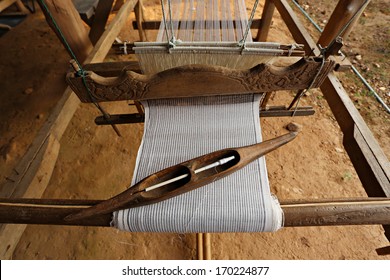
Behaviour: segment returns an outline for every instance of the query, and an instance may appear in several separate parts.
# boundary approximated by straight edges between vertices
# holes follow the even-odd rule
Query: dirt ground
[[[66,87],[64,76],[68,68],[69,57],[46,23],[39,9],[37,13],[29,15],[26,20],[0,39],[1,62],[0,67],[0,183],[3,184],[17,162],[21,158]],[[266,157],[271,187],[280,200],[299,199],[363,197],[365,192],[342,145],[342,134],[320,90],[313,90],[301,100],[301,105],[312,105],[316,111],[315,116],[288,118],[265,118],[261,120],[264,139],[272,138],[285,132],[284,126],[293,120],[303,126],[302,131],[293,144],[282,147]],[[138,147],[142,138],[143,124],[136,124],[119,126],[123,137],[117,137],[110,127],[97,127],[93,121],[99,112],[91,105],[82,104],[76,112],[61,141],[61,150],[50,182],[44,194],[43,198],[72,198],[105,199],[124,190],[130,183]],[[13,259],[196,259],[195,234],[124,233],[110,228],[93,228],[32,225],[27,227],[13,255]],[[232,233],[212,234],[212,259],[390,259],[390,256],[377,256],[375,249],[389,245],[381,226],[350,226],[346,227],[325,227],[285,228],[275,233]],[[388,25],[390,14],[388,0],[371,2],[347,44],[344,51],[369,80],[377,91],[389,103],[389,35]],[[390,156],[390,125],[389,116],[354,76],[350,72],[339,74],[352,98],[369,125],[388,157]],[[337,1],[299,1],[314,18],[323,25],[334,7]],[[276,13],[268,40],[292,43],[286,27]],[[123,103],[104,105],[110,113],[135,112],[135,107]],[[146,19],[158,19],[158,1],[146,1]],[[286,92],[273,97],[272,104],[288,104],[294,93]],[[127,25],[120,37],[129,40],[137,40],[137,34]],[[121,56],[109,55],[107,61],[123,60],[128,58]],[[302,18],[315,38],[318,33]],[[248,7],[252,7],[253,1],[248,1]],[[256,16],[262,15],[259,8]]]

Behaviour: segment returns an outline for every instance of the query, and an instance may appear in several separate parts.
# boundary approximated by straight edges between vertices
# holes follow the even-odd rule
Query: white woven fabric
[[[165,168],[204,154],[228,147],[237,147],[261,142],[261,133],[259,119],[259,95],[238,95],[236,96],[220,96],[199,98],[152,100],[143,103],[145,110],[145,124],[143,140],[138,153],[136,169],[133,178],[133,184],[153,173]],[[264,158],[261,158],[242,169],[220,180],[188,193],[155,204],[114,212],[112,225],[124,231],[143,232],[252,232],[275,231],[281,227],[283,222],[283,213],[276,199],[271,195]]]

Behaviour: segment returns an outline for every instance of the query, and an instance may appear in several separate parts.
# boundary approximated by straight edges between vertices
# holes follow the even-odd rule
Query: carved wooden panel
[[[217,66],[191,65],[174,68],[152,75],[144,75],[124,69],[119,77],[103,77],[88,71],[84,83],[82,77],[78,77],[73,73],[67,74],[67,81],[82,102],[95,102],[129,100],[138,100],[183,97],[238,94],[276,91],[281,90],[296,90],[308,88],[319,71],[321,71],[312,87],[319,87],[324,79],[334,66],[334,61],[327,60],[321,69],[321,62],[311,58],[304,58],[288,67],[280,67],[267,64],[260,64],[248,70],[236,70]]]

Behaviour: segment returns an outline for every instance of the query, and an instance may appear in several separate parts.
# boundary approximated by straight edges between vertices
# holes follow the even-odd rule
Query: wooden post
[[[94,18],[92,23],[90,32],[89,33],[89,37],[93,45],[95,45],[98,40],[103,33],[105,29],[105,26],[107,22],[113,3],[114,0],[100,0],[98,4],[96,9]]]
[[[261,42],[265,42],[267,39],[268,34],[272,20],[274,12],[275,7],[274,3],[270,0],[266,0],[264,6],[260,24],[257,35],[255,39],[257,41]]]
[[[112,10],[114,11],[118,11],[122,6],[124,4],[124,0],[116,0]]]
[[[209,233],[204,233],[203,236],[203,244],[204,260],[211,260],[211,234]]]
[[[9,177],[13,180],[1,186],[1,192],[16,193],[17,190],[18,197],[29,195],[28,191],[35,181],[39,176],[38,169],[32,167],[39,165],[40,158],[39,155],[47,151],[46,141],[51,134],[59,142],[75,112],[81,102],[69,87],[68,87],[52,112],[25,154],[14,169],[19,173]],[[92,63],[101,62],[105,57],[110,49],[112,44],[126,21],[128,16],[136,4],[136,0],[128,0],[122,7],[114,19],[107,28],[84,63]],[[25,227],[16,225],[0,225],[0,259],[7,259],[11,258],[14,250],[24,231]],[[45,166],[48,173],[52,167],[53,169],[56,161],[52,160]],[[47,188],[48,180],[39,181],[41,188]],[[10,232],[6,235],[1,233],[3,232]],[[23,178],[29,178],[28,182]],[[9,197],[5,196],[1,193],[1,197]]]
[[[76,57],[80,62],[85,60],[93,47],[91,42],[88,36],[88,32],[79,14],[73,4],[71,0],[40,0],[37,1],[45,15],[47,21],[62,43],[72,58],[72,56],[66,45],[67,44],[69,45]],[[53,21],[52,17],[53,17],[62,34],[59,33]],[[64,41],[62,35],[65,39]]]
[[[196,236],[197,258],[199,260],[204,260],[203,243],[203,233],[197,233]]]
[[[138,28],[139,36],[141,41],[147,41],[147,36],[142,24],[144,21],[144,14],[143,9],[144,9],[143,5],[142,0],[139,0],[135,7],[135,15]]]
[[[342,1],[339,1],[332,14],[320,37],[318,43],[323,47],[327,46],[334,40],[335,40],[337,35],[341,32],[344,27],[355,15],[360,9],[360,12],[347,28],[339,35],[345,40],[351,31],[353,27],[356,23],[364,9],[370,1],[364,0],[346,0]]]

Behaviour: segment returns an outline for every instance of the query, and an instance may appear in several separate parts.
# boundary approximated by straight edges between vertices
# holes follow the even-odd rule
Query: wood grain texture
[[[281,201],[280,203],[285,216],[285,227],[320,226],[351,225],[359,225],[390,224],[390,199],[384,198],[348,198],[350,199],[317,200]],[[112,213],[97,216],[79,220],[69,221],[63,219],[68,215],[79,212],[87,207],[95,205],[102,202],[101,200],[96,201],[60,200],[46,200],[44,203],[38,202],[42,200],[20,199],[15,202],[8,202],[0,201],[0,223],[25,224],[41,224],[58,225],[81,226],[96,226],[109,227],[112,217]]]
[[[327,61],[322,69],[320,68],[321,62],[310,58],[304,58],[292,65],[285,67],[278,67],[267,64],[261,64],[249,70],[236,70],[218,66],[192,65],[177,67],[152,75],[143,75],[130,71],[124,70],[120,76],[115,78],[111,77],[105,78],[91,72],[85,77],[89,92],[87,90],[83,81],[82,77],[78,77],[73,73],[67,74],[67,81],[82,102],[96,102],[127,100],[140,100],[166,98],[237,94],[267,92],[281,90],[295,90],[308,88],[320,70],[320,74],[312,87],[319,87],[326,76],[334,67],[333,61]]]
[[[251,162],[291,141],[296,137],[297,133],[291,132],[290,133],[256,144],[244,147],[223,149],[223,150],[216,151],[164,169],[145,178],[138,183],[112,198],[105,201],[94,206],[83,210],[66,218],[68,220],[78,220],[109,213],[123,209],[156,203],[170,198],[193,190],[225,177],[242,168]],[[198,173],[197,170],[204,167],[230,157],[234,157],[229,163],[223,164],[217,167],[211,168]],[[148,191],[148,188],[181,176],[183,175],[187,176],[170,184]]]
[[[274,13],[275,7],[274,3],[270,0],[266,0],[264,4],[264,6],[260,24],[257,35],[255,39],[256,41],[261,42],[265,42],[268,36],[269,30],[272,22],[272,18]]]
[[[1,186],[1,192],[4,192],[3,195],[15,193],[17,188],[17,193],[22,197],[29,193],[30,187],[33,185],[26,183],[19,185],[23,178],[37,178],[39,175],[36,168],[31,168],[37,165],[40,166],[41,157],[36,156],[46,152],[45,143],[50,135],[59,141],[61,138],[80,103],[80,101],[70,88],[67,88],[60,100],[55,107],[31,144],[25,154],[15,167],[18,173],[18,178],[12,177],[14,182],[9,182]],[[112,43],[120,31],[129,13],[134,7],[136,0],[127,2],[118,13],[116,17],[110,24],[97,43],[95,47],[84,63],[92,63],[102,61],[110,49]],[[25,228],[24,226],[8,226],[1,235],[1,244],[6,244],[4,248],[0,252],[0,258],[5,259],[10,258]],[[56,162],[54,159],[46,164],[46,172],[53,168]],[[40,182],[40,188],[46,188],[48,180]],[[25,212],[20,213],[25,215]]]
[[[46,7],[40,1],[37,1],[41,8],[46,18],[46,20],[52,29],[57,35],[61,42],[65,47],[66,51],[72,56],[72,54],[66,45],[68,44],[72,51],[79,61],[84,61],[87,57],[93,47],[88,35],[88,31],[71,0],[44,0]],[[57,25],[61,31],[61,34],[57,29]],[[49,13],[46,9],[47,6]],[[63,35],[66,41],[62,37]],[[53,21],[54,18],[55,24]]]

